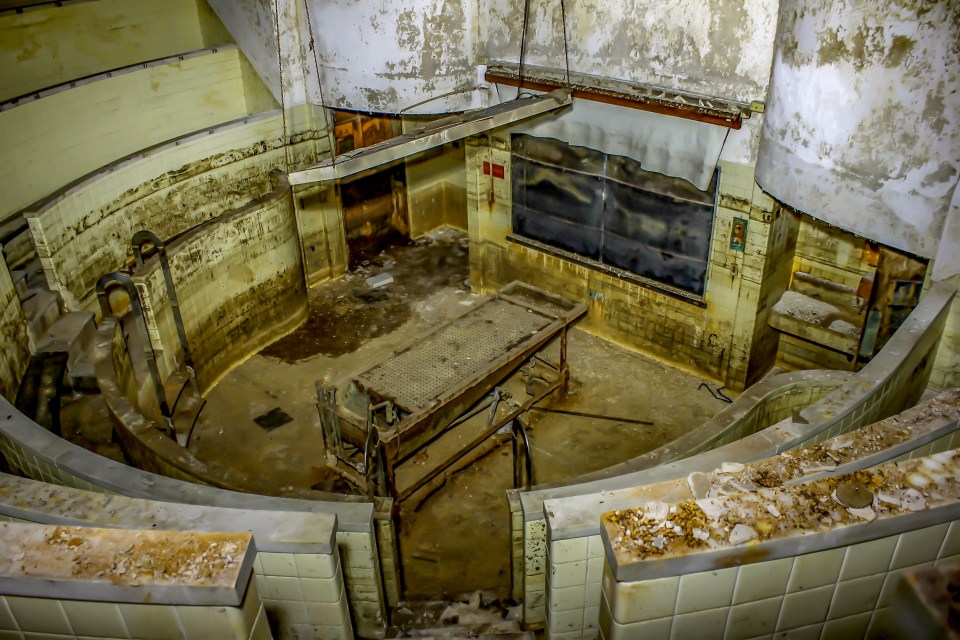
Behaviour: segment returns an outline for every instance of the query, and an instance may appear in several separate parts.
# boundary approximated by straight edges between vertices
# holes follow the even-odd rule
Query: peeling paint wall
[[[766,94],[778,7],[777,0],[681,0],[667,3],[650,0],[629,0],[622,2],[606,2],[602,0],[566,0],[566,24],[570,69],[578,72],[621,79],[742,101],[762,100]],[[513,0],[480,0],[481,55],[492,60],[519,63],[524,3]],[[525,64],[563,69],[565,65],[561,6],[559,0],[530,0]]]
[[[0,395],[13,402],[17,392],[21,378],[27,366],[29,355],[26,325],[18,296],[6,263],[0,258],[0,335],[2,339],[0,343]]]
[[[140,0],[135,3],[124,0],[101,0],[94,3],[66,3],[61,6],[50,4],[19,13],[7,12],[0,15],[0,66],[4,71],[0,76],[0,100],[5,100],[83,77],[137,63],[231,42],[230,38],[205,7],[205,0]],[[91,34],[106,34],[110,37],[91,37]]]
[[[930,386],[935,389],[943,390],[960,387],[960,297],[955,297],[945,323],[930,378]],[[960,275],[951,277],[947,282],[960,290]]]
[[[337,278],[346,272],[348,265],[347,247],[343,227],[343,217],[337,188],[329,183],[294,187],[294,200],[299,231],[303,250],[304,271],[307,283],[310,287],[327,280]]]
[[[314,37],[321,67],[325,104],[339,108],[367,111],[415,114],[420,113],[444,113],[482,106],[482,93],[471,89],[478,84],[477,56],[478,36],[478,0],[409,0],[401,4],[380,0],[376,2],[357,2],[353,0],[309,0]]]
[[[932,267],[931,276],[934,280],[940,280],[960,275],[960,185],[954,191],[952,201],[948,210],[943,233],[939,244],[937,253]]]
[[[785,0],[782,6],[771,83],[761,140],[757,180],[768,192],[793,207],[829,223],[899,249],[927,257],[935,256],[960,170],[960,3],[948,0],[926,2],[870,0]]]
[[[446,113],[487,105],[489,95],[482,80],[482,58],[511,62],[519,61],[524,3],[507,0],[411,0],[401,5],[384,1],[329,0],[279,1],[280,42],[272,0],[210,0],[211,5],[279,100],[278,47],[284,70],[284,97],[290,105],[305,100],[320,105],[319,87],[314,85],[318,66],[323,88],[323,105],[362,111],[417,114]],[[775,0],[715,0],[705,3],[689,0],[667,5],[649,0],[609,3],[592,0],[568,1],[566,16],[571,70],[743,101],[765,98],[768,82],[778,4]],[[555,0],[530,0],[526,64],[559,68],[565,67],[560,3]],[[316,55],[308,47],[312,36]]]
[[[406,181],[411,238],[418,238],[435,229],[445,225],[465,230],[467,226],[464,144],[457,142],[405,159]]]

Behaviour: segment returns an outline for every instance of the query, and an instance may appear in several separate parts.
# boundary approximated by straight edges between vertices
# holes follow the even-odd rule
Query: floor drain
[[[253,419],[255,423],[266,431],[270,431],[293,421],[293,418],[286,413],[281,408],[277,407],[264,414],[258,416]]]

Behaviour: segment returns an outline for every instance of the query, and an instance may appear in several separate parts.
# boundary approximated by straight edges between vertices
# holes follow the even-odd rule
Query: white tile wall
[[[640,632],[662,638],[713,637],[736,640],[758,637],[840,639],[861,637],[880,638],[889,631],[887,610],[901,574],[908,569],[931,566],[936,562],[960,562],[960,522],[950,522],[850,546],[732,568],[636,582],[616,582],[609,567],[605,567],[599,626],[607,640],[647,637]]]
[[[783,600],[782,596],[755,600],[732,606],[727,619],[727,624],[724,631],[724,637],[730,640],[741,640],[761,636],[772,633],[776,628]]]
[[[788,593],[784,598],[778,623],[778,629],[786,629],[804,626],[820,622],[825,619],[833,597],[835,585],[829,585],[806,589],[792,593]]]
[[[178,640],[188,639],[231,640],[267,640],[272,638],[259,594],[252,584],[239,607],[195,606],[119,603],[91,601],[73,601],[0,595],[0,638],[15,638],[19,640],[59,640],[95,638]]]
[[[681,614],[720,607],[729,607],[734,589],[734,584],[737,579],[737,569],[731,568],[721,570],[690,574],[681,576],[676,609],[676,613]]]
[[[354,637],[342,571],[337,554],[313,554],[267,553],[259,552],[254,565],[255,579],[264,599],[264,605],[268,616],[278,621],[282,635],[295,637],[299,635],[344,639]],[[357,560],[364,543],[358,542],[354,547],[354,553]]]

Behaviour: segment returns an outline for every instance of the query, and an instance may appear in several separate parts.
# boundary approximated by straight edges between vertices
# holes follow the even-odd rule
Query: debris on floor
[[[394,281],[393,277],[389,272],[384,272],[366,279],[366,284],[372,288],[377,288],[388,285]]]
[[[293,421],[292,417],[280,408],[276,407],[268,412],[254,418],[253,421],[264,430],[269,431],[280,427]]]

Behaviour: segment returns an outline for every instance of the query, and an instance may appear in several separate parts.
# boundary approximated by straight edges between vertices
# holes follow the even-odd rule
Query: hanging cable
[[[565,0],[559,0],[560,2],[562,29],[565,63],[565,73],[566,85],[570,86],[570,69],[568,47],[567,29],[565,7]]]
[[[291,162],[289,155],[287,125],[283,81],[283,69],[281,45],[280,30],[279,0],[274,0],[275,28],[275,36],[277,53],[279,80],[279,89],[282,123],[282,138],[281,140],[284,151],[285,171],[289,175]]]
[[[530,0],[524,0],[524,10],[522,24],[521,45],[518,74],[518,84],[517,93],[515,99],[519,99],[522,93],[523,81],[523,74],[526,51],[526,40]]]
[[[320,103],[320,107],[323,112],[333,173],[336,177],[336,141],[334,127],[329,110],[324,103],[323,86],[310,15],[309,0],[304,0],[304,9],[309,37],[308,47],[312,54],[315,66]],[[345,215],[342,204],[342,200],[336,188],[336,182],[334,186],[333,200],[336,206],[340,237],[345,238],[345,233],[343,227]],[[331,247],[330,235],[325,221],[323,225],[324,243],[326,251],[327,264],[332,278],[333,270],[333,258]]]
[[[315,66],[321,108],[323,112],[327,131],[328,142],[330,150],[332,166],[336,175],[336,144],[333,123],[331,122],[329,110],[324,103],[324,96],[320,69],[318,55],[316,50],[310,15],[309,4],[309,0],[304,0],[304,8],[309,36],[309,41],[308,45],[309,49],[312,53]]]

